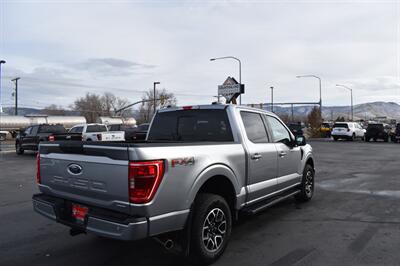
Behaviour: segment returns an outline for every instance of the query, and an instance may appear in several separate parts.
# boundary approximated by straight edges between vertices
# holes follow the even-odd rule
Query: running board
[[[263,201],[247,206],[243,208],[243,212],[249,214],[255,214],[264,210],[278,203],[287,199],[300,193],[301,192],[298,188],[294,190],[290,190],[279,195]]]

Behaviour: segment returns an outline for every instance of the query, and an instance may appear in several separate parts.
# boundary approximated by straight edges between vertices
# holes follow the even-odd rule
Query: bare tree
[[[52,104],[44,108],[41,112],[42,113],[48,115],[66,115],[66,113],[62,106],[58,106],[54,104]]]
[[[104,115],[103,108],[103,103],[100,95],[88,93],[85,96],[77,99],[72,106],[73,110],[80,112],[81,115],[85,116],[86,119],[88,123],[92,123],[96,121],[98,117]]]
[[[321,133],[320,128],[322,123],[322,119],[319,107],[314,107],[308,115],[307,118],[308,123],[310,127],[310,132],[309,132],[311,137],[321,137]]]
[[[163,90],[157,90],[156,93],[155,98],[159,100],[156,101],[156,109],[158,109],[163,106],[176,106],[177,102],[176,98],[173,93],[169,93],[166,89],[161,89]],[[142,123],[150,122],[150,121],[154,114],[154,102],[152,101],[146,101],[148,102],[143,102],[140,107],[138,113],[137,120],[139,124]],[[154,99],[154,94],[153,89],[149,89],[142,97],[143,101]]]
[[[90,123],[96,122],[97,118],[100,116],[115,116],[115,111],[127,105],[128,105],[128,100],[117,97],[113,94],[108,92],[101,95],[88,93],[83,97],[77,99],[71,107],[73,110],[78,111],[81,115],[85,116],[86,120]],[[132,109],[126,109],[120,114],[125,117],[129,117],[133,116]]]

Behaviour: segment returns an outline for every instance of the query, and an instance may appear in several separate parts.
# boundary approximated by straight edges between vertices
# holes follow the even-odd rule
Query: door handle
[[[257,160],[263,157],[262,156],[262,155],[258,153],[256,153],[252,155],[251,158],[253,160]]]
[[[281,158],[286,156],[287,154],[287,153],[282,151],[282,152],[279,153],[279,157],[281,157]]]

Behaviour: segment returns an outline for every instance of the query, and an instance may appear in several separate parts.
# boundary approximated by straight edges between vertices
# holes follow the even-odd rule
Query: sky
[[[170,1],[36,1],[0,0],[0,58],[8,62],[2,65],[1,102],[4,107],[13,105],[12,91],[14,86],[10,79],[21,76],[19,83],[19,106],[41,108],[53,104],[68,108],[76,98],[84,96],[87,92],[100,94],[110,92],[131,102],[140,100],[144,92],[152,87],[154,81],[160,82],[159,88],[164,88],[176,95],[179,105],[206,104],[214,101],[218,86],[229,76],[238,77],[238,63],[234,60],[209,61],[212,57],[235,56],[242,61],[242,78],[246,91],[242,99],[244,104],[270,102],[270,87],[274,86],[274,102],[317,102],[319,98],[318,80],[314,78],[296,78],[297,75],[318,75],[322,81],[322,101],[324,105],[350,105],[350,92],[335,85],[340,83],[353,89],[355,104],[376,101],[400,102],[400,1]]]

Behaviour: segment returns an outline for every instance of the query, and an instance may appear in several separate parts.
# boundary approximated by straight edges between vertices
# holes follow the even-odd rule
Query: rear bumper
[[[89,211],[84,225],[76,223],[70,216],[70,210],[69,205],[71,204],[62,199],[52,197],[42,194],[33,195],[33,207],[36,212],[48,218],[71,227],[82,231],[94,233],[106,237],[122,240],[136,240],[148,237],[149,233],[148,219],[144,217],[132,217],[109,211],[97,210],[93,212]]]

